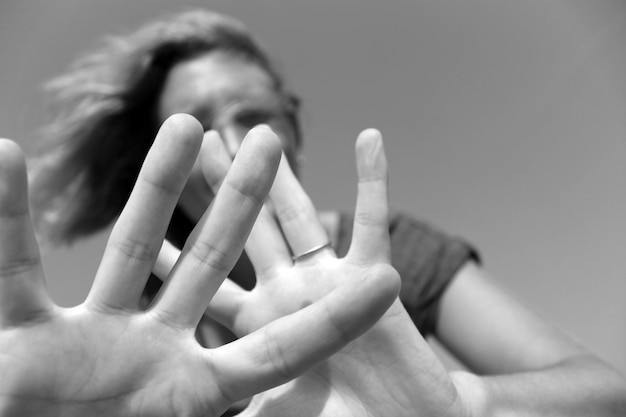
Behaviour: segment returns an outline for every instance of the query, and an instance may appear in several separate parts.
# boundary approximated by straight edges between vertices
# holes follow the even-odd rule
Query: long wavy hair
[[[298,98],[283,90],[283,81],[265,52],[241,22],[233,18],[205,10],[192,10],[154,21],[127,35],[107,38],[100,48],[75,61],[67,73],[52,80],[46,86],[55,112],[51,122],[42,129],[37,151],[31,161],[31,202],[36,229],[43,243],[69,243],[79,237],[89,235],[107,226],[117,217],[127,200],[143,161],[158,129],[155,107],[169,70],[178,62],[216,49],[238,54],[264,69],[273,81],[276,91],[292,104],[284,110],[295,128],[296,140],[301,141],[297,116]],[[191,226],[178,209],[170,225],[170,231],[181,229],[177,240],[183,239]]]

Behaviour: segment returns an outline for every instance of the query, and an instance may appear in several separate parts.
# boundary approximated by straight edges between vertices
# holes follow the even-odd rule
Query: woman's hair
[[[285,109],[299,141],[300,135],[297,117],[297,99],[283,90],[282,80],[265,53],[243,24],[235,19],[205,10],[192,10],[151,23],[128,35],[109,38],[101,48],[77,60],[66,74],[52,80],[46,87],[52,96],[52,104],[57,113],[51,123],[43,128],[37,153],[30,162],[32,170],[31,199],[36,229],[45,243],[68,243],[78,237],[90,234],[107,226],[120,212],[127,200],[146,154],[159,128],[156,113],[156,105],[169,70],[178,62],[214,50],[226,51],[239,55],[264,69],[273,80],[276,91],[293,104]]]

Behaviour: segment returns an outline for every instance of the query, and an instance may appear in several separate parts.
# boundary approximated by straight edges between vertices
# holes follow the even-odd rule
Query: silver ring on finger
[[[292,257],[293,262],[295,262],[302,259],[306,257],[308,257],[326,248],[331,246],[331,242],[326,242],[326,243],[316,246],[306,251],[293,256]]]

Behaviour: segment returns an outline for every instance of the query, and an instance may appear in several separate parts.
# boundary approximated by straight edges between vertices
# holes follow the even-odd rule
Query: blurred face
[[[196,117],[204,127],[205,131],[213,129],[219,132],[230,155],[234,157],[246,133],[254,126],[263,123],[271,126],[281,139],[285,153],[292,167],[296,169],[294,164],[297,150],[294,129],[285,114],[284,102],[279,94],[274,90],[271,78],[262,68],[240,56],[220,51],[214,51],[176,64],[169,73],[158,103],[158,115],[160,123],[174,113],[187,113]],[[210,188],[203,179],[199,164],[197,162],[178,203],[192,220],[198,221],[214,196]]]

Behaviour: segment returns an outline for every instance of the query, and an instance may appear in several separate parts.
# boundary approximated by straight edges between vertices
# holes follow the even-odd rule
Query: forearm
[[[522,417],[547,416],[579,417],[626,416],[626,381],[624,377],[592,356],[584,356],[566,360],[548,368],[536,371],[506,375],[479,377],[461,372],[453,373],[452,376],[473,416],[498,417],[518,416]]]

